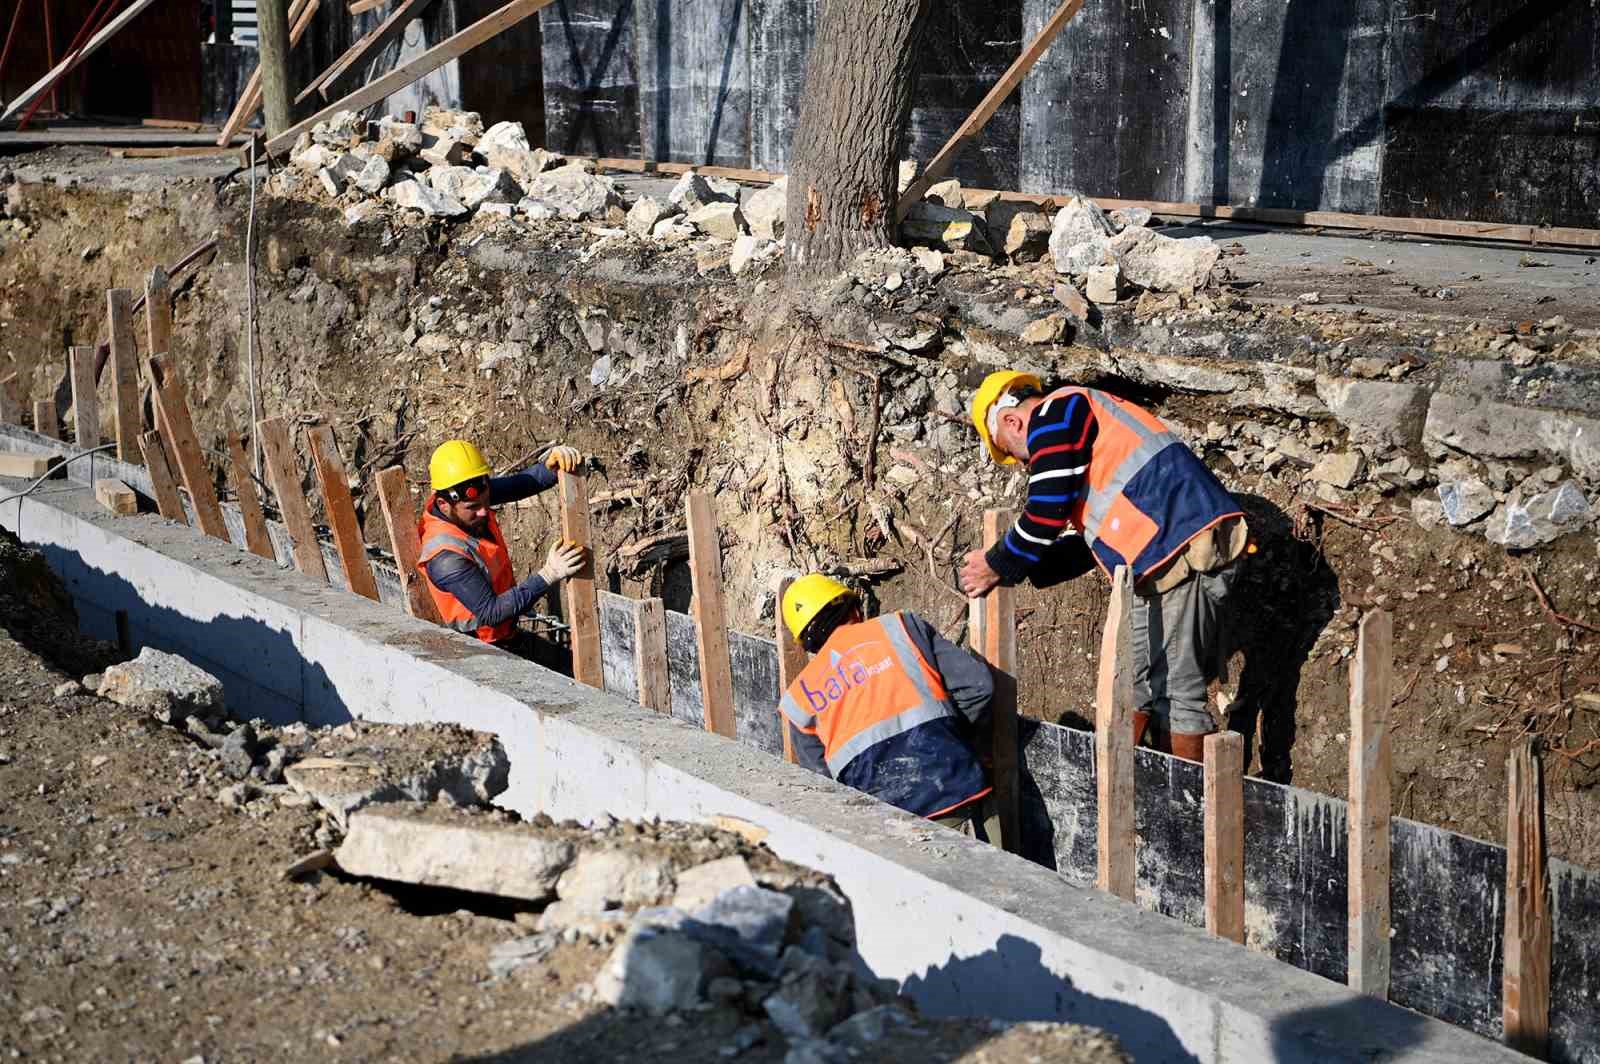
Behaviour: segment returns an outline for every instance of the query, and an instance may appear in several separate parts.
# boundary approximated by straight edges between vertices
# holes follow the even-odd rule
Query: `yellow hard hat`
[[[857,597],[854,591],[839,581],[819,573],[812,573],[794,580],[785,591],[781,605],[782,617],[791,634],[798,640],[808,625],[820,612],[843,596]]]
[[[971,405],[971,416],[981,439],[993,461],[1003,465],[1015,464],[1017,459],[996,447],[990,435],[988,419],[991,408],[1003,395],[1020,385],[1026,385],[1037,391],[1042,390],[1041,378],[1033,374],[1019,371],[1004,370],[990,373],[973,397]]]
[[[435,449],[430,459],[429,468],[431,487],[436,491],[451,488],[470,480],[491,475],[491,470],[483,455],[472,443],[462,440],[449,440]]]

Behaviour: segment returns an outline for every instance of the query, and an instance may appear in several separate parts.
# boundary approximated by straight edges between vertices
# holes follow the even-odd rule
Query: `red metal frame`
[[[72,56],[97,33],[111,17],[117,6],[116,0],[97,0],[96,6],[73,39],[73,44],[64,55],[64,59]],[[52,108],[56,108],[56,88],[71,71],[70,67],[58,74],[51,82],[46,93],[42,93],[30,106],[19,121],[18,130],[25,129],[29,121],[42,105],[48,93],[52,101]],[[42,0],[46,8],[47,49],[49,46],[49,0]],[[56,65],[52,54],[49,61],[51,69]]]

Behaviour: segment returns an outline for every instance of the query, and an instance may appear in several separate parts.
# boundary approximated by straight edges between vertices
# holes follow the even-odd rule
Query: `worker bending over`
[[[1235,562],[1247,549],[1249,533],[1239,504],[1197,457],[1153,414],[1111,394],[1071,385],[1046,391],[1036,375],[1004,370],[988,375],[972,401],[971,416],[992,460],[1001,464],[1028,463],[1029,479],[1027,506],[1008,533],[987,551],[970,551],[961,574],[962,589],[973,598],[1037,574],[1053,581],[1082,574],[1098,564],[1109,576],[1118,566],[1130,566],[1135,599],[1131,605],[1131,638],[1135,689],[1134,740],[1197,762],[1203,759],[1203,736],[1217,729],[1207,706],[1207,685],[1217,672],[1222,609],[1236,574]]]
[[[919,616],[903,611],[863,621],[859,596],[843,584],[819,573],[796,579],[782,596],[782,619],[799,644],[815,656],[782,696],[780,707],[800,764],[896,806],[1000,847],[999,820],[990,785],[969,737],[990,706],[994,683],[986,664],[947,641]]]
[[[558,540],[549,550],[544,566],[517,585],[511,556],[491,506],[524,500],[556,484],[556,470],[573,471],[583,462],[577,449],[560,445],[551,450],[543,463],[517,474],[495,478],[481,452],[471,443],[453,439],[437,447],[430,460],[431,493],[425,503],[419,529],[421,548],[418,566],[444,622],[452,628],[508,649],[517,634],[516,618],[530,612],[538,600],[557,583],[579,571],[585,562],[582,548]]]

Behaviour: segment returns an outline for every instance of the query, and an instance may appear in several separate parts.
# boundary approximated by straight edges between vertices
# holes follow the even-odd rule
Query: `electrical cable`
[[[248,390],[251,415],[251,446],[255,476],[259,480],[262,474],[262,461],[257,428],[260,418],[258,402],[255,355],[256,317],[255,299],[256,295],[254,261],[254,229],[256,213],[256,138],[252,136],[249,143],[250,173],[250,189],[245,256],[247,302],[246,345],[247,355]]]

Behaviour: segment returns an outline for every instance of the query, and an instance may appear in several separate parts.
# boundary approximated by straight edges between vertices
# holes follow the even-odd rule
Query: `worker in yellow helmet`
[[[802,647],[814,656],[782,696],[780,710],[800,764],[895,806],[1000,846],[1000,824],[990,785],[972,743],[972,732],[989,710],[995,684],[986,664],[943,638],[928,622],[904,611],[863,621],[860,597],[840,582],[819,573],[796,579],[784,593],[780,607],[784,623]]]
[[[451,439],[435,449],[429,463],[432,492],[425,502],[419,526],[421,549],[418,567],[446,625],[492,644],[506,645],[516,636],[516,618],[530,611],[547,591],[582,568],[585,554],[576,546],[558,541],[551,548],[542,567],[520,584],[516,584],[511,557],[491,506],[517,502],[554,486],[558,470],[575,471],[584,460],[575,448],[560,445],[550,450],[542,463],[515,475],[494,477],[480,450],[468,441]]]

